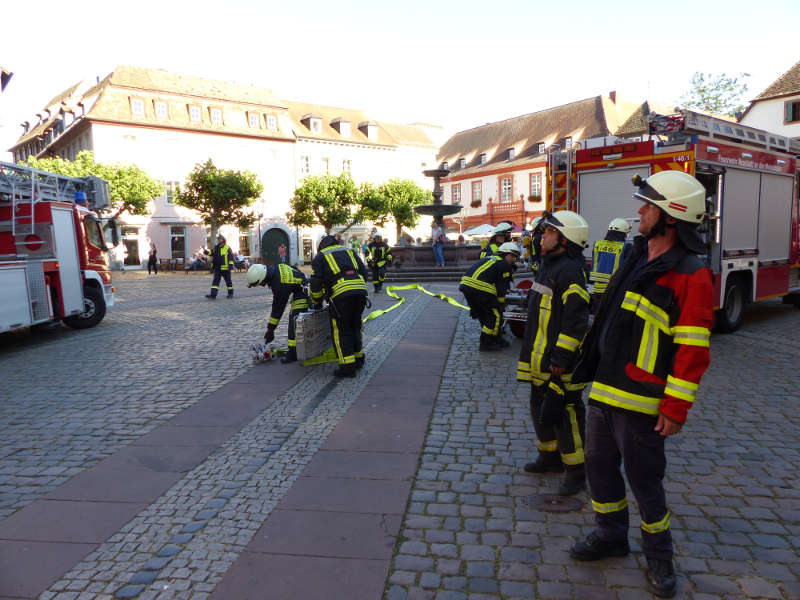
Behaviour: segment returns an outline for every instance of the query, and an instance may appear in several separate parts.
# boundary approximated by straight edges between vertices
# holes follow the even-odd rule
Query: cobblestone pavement
[[[53,330],[13,333],[0,335],[0,432],[0,521],[4,518],[149,431],[251,367],[250,345],[263,340],[271,297],[262,288],[247,289],[243,272],[233,275],[236,299],[206,300],[203,296],[210,290],[210,276],[201,274],[172,274],[151,278],[140,272],[115,274],[116,304],[96,328],[78,332],[63,325]],[[282,319],[275,341],[285,343],[287,318]]]
[[[403,525],[385,595],[387,600],[426,599],[445,600],[507,598],[646,599],[637,510],[632,506],[631,556],[594,563],[579,563],[568,557],[569,546],[593,530],[593,516],[586,493],[579,496],[584,505],[580,512],[554,513],[532,509],[526,503],[526,496],[555,492],[561,475],[526,475],[520,468],[535,456],[535,437],[527,408],[529,387],[514,380],[519,343],[500,353],[477,353],[478,326],[465,315],[461,315]],[[797,390],[800,385],[800,311],[773,302],[751,308],[740,333],[712,336],[712,366],[703,381],[697,401],[682,432],[668,441],[667,491],[679,574],[679,597],[700,600],[747,598],[800,598],[800,421]]]

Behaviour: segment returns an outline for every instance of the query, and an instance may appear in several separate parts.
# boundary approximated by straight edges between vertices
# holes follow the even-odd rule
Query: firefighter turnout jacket
[[[351,250],[337,244],[325,248],[316,254],[311,263],[312,269],[310,280],[310,291],[312,303],[319,307],[326,296],[330,299],[355,295],[366,295],[366,284],[367,270],[360,258]]]
[[[502,256],[491,255],[481,259],[468,268],[460,281],[460,289],[463,293],[465,288],[471,290],[488,294],[496,298],[501,304],[505,302],[505,295],[510,286],[513,268]]]
[[[593,250],[593,257],[592,268],[589,274],[589,280],[593,285],[593,293],[600,294],[604,293],[610,280],[612,275],[617,271],[627,254],[625,242],[611,239],[597,240]],[[627,248],[631,248],[628,244]]]
[[[498,245],[491,241],[484,247],[483,247],[479,255],[479,258],[485,258],[489,256],[496,255],[498,251],[499,247]]]
[[[273,293],[273,299],[271,312],[269,320],[269,325],[274,327],[278,325],[290,297],[291,297],[291,311],[302,311],[308,308],[308,298],[304,287],[307,282],[305,275],[298,269],[283,263],[268,267],[266,281]]]
[[[383,267],[392,260],[391,250],[385,242],[376,243],[371,241],[368,245],[368,261],[373,265],[379,268]]]
[[[647,263],[647,242],[641,235],[635,239],[632,255],[612,278],[600,304],[594,325],[586,341],[583,356],[574,377],[576,381],[592,382],[589,402],[654,416],[660,413],[679,423],[684,423],[695,398],[701,378],[709,363],[710,330],[713,322],[713,286],[711,273],[700,257],[690,253],[679,243],[663,254]]]
[[[586,289],[585,273],[581,258],[570,256],[565,252],[544,254],[534,283],[529,292],[527,321],[518,363],[517,376],[518,381],[528,381],[538,387],[548,382],[551,375],[549,367],[553,365],[567,369],[560,377],[567,391],[584,388],[586,384],[573,384],[572,372],[582,340],[588,328],[589,306],[590,297]]]
[[[234,263],[234,258],[233,253],[229,246],[226,244],[222,246],[216,245],[210,252],[212,263],[214,270],[221,270],[225,271],[230,269]]]

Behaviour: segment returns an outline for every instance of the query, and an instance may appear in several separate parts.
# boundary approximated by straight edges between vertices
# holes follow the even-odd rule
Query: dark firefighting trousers
[[[538,440],[538,449],[540,453],[559,452],[563,464],[568,471],[583,468],[585,460],[584,453],[585,423],[585,408],[581,397],[582,390],[569,390],[565,391],[566,403],[566,418],[560,426],[543,426],[540,421],[542,405],[548,388],[547,384],[539,386],[531,385],[530,404],[531,417]]]
[[[341,296],[331,300],[329,306],[333,343],[339,365],[345,367],[354,365],[357,358],[363,357],[362,332],[362,314],[366,305],[366,293],[355,295]]]
[[[664,437],[654,430],[657,420],[656,416],[603,406],[589,405],[587,424],[586,472],[595,513],[597,533],[601,539],[614,542],[628,539],[629,515],[625,484],[620,468],[622,462],[630,486],[638,504],[641,516],[642,547],[645,557],[671,561],[673,553],[670,529],[670,515],[667,508],[663,482],[666,465],[664,449]]]
[[[220,280],[224,277],[227,287],[228,296],[233,294],[233,287],[230,269],[215,269],[214,272],[211,288],[211,295],[216,296],[218,293]]]
[[[374,288],[376,291],[381,289],[382,285],[385,280],[387,269],[386,263],[385,265],[379,267],[376,264],[372,266],[372,275]]]
[[[470,316],[479,320],[482,326],[481,333],[481,339],[495,340],[499,334],[502,316],[503,308],[497,297],[487,293],[474,290],[462,285],[461,290],[470,308]]]
[[[288,338],[287,342],[289,348],[296,348],[296,326],[297,316],[302,313],[307,311],[304,309],[295,309],[290,312],[288,327]]]

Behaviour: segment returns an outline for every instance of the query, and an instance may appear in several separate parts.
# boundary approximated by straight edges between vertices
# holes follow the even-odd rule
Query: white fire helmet
[[[576,244],[582,248],[586,248],[588,245],[589,227],[587,222],[581,215],[569,210],[561,210],[553,213],[544,219],[544,225],[552,227],[559,231],[567,240]]]
[[[615,218],[609,223],[608,230],[613,231],[619,232],[627,234],[631,231],[631,224],[626,220],[622,218]]]
[[[519,258],[521,255],[520,251],[516,243],[512,242],[506,242],[499,246],[498,251],[498,255],[513,254],[515,257]]]
[[[265,278],[267,274],[267,267],[262,264],[252,264],[249,268],[246,274],[248,285],[261,284]]]
[[[634,177],[633,182],[639,189],[633,194],[634,198],[654,204],[660,208],[667,214],[679,221],[698,224],[702,221],[706,209],[705,200],[706,195],[704,186],[696,179],[683,171],[673,170],[663,170],[643,180],[640,176]]]

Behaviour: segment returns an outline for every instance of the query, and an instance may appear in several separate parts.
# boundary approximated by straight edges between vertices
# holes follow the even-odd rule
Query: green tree
[[[327,233],[335,226],[344,225],[348,227],[360,221],[363,217],[362,195],[350,176],[346,172],[338,175],[307,176],[300,186],[296,188],[290,202],[291,209],[287,214],[287,218],[293,226],[305,226],[322,225]]]
[[[248,171],[239,171],[218,169],[209,158],[205,163],[198,163],[193,171],[187,176],[185,185],[176,193],[176,203],[199,212],[204,223],[210,227],[211,239],[215,238],[221,225],[232,224],[242,229],[247,229],[255,223],[256,217],[247,210],[263,191],[263,187],[254,174]]]
[[[390,217],[395,223],[398,241],[404,227],[413,227],[418,223],[420,215],[414,211],[414,207],[419,205],[434,202],[431,192],[421,188],[415,181],[408,179],[392,179],[373,190],[379,197],[370,204],[365,203],[365,216],[379,225],[384,225]]]
[[[96,162],[93,152],[85,150],[78,153],[73,162],[59,157],[36,158],[31,156],[27,158],[27,165],[33,168],[74,177],[97,176],[107,181],[109,185],[109,194],[114,219],[124,212],[136,215],[147,214],[149,202],[163,193],[163,185],[150,177],[136,165],[112,164]]]
[[[749,89],[745,80],[751,75],[747,73],[741,73],[737,76],[729,76],[724,73],[717,75],[709,73],[695,72],[690,81],[690,89],[680,98],[681,105],[690,109],[695,109],[709,113],[719,115],[735,116],[746,108],[742,98]]]

